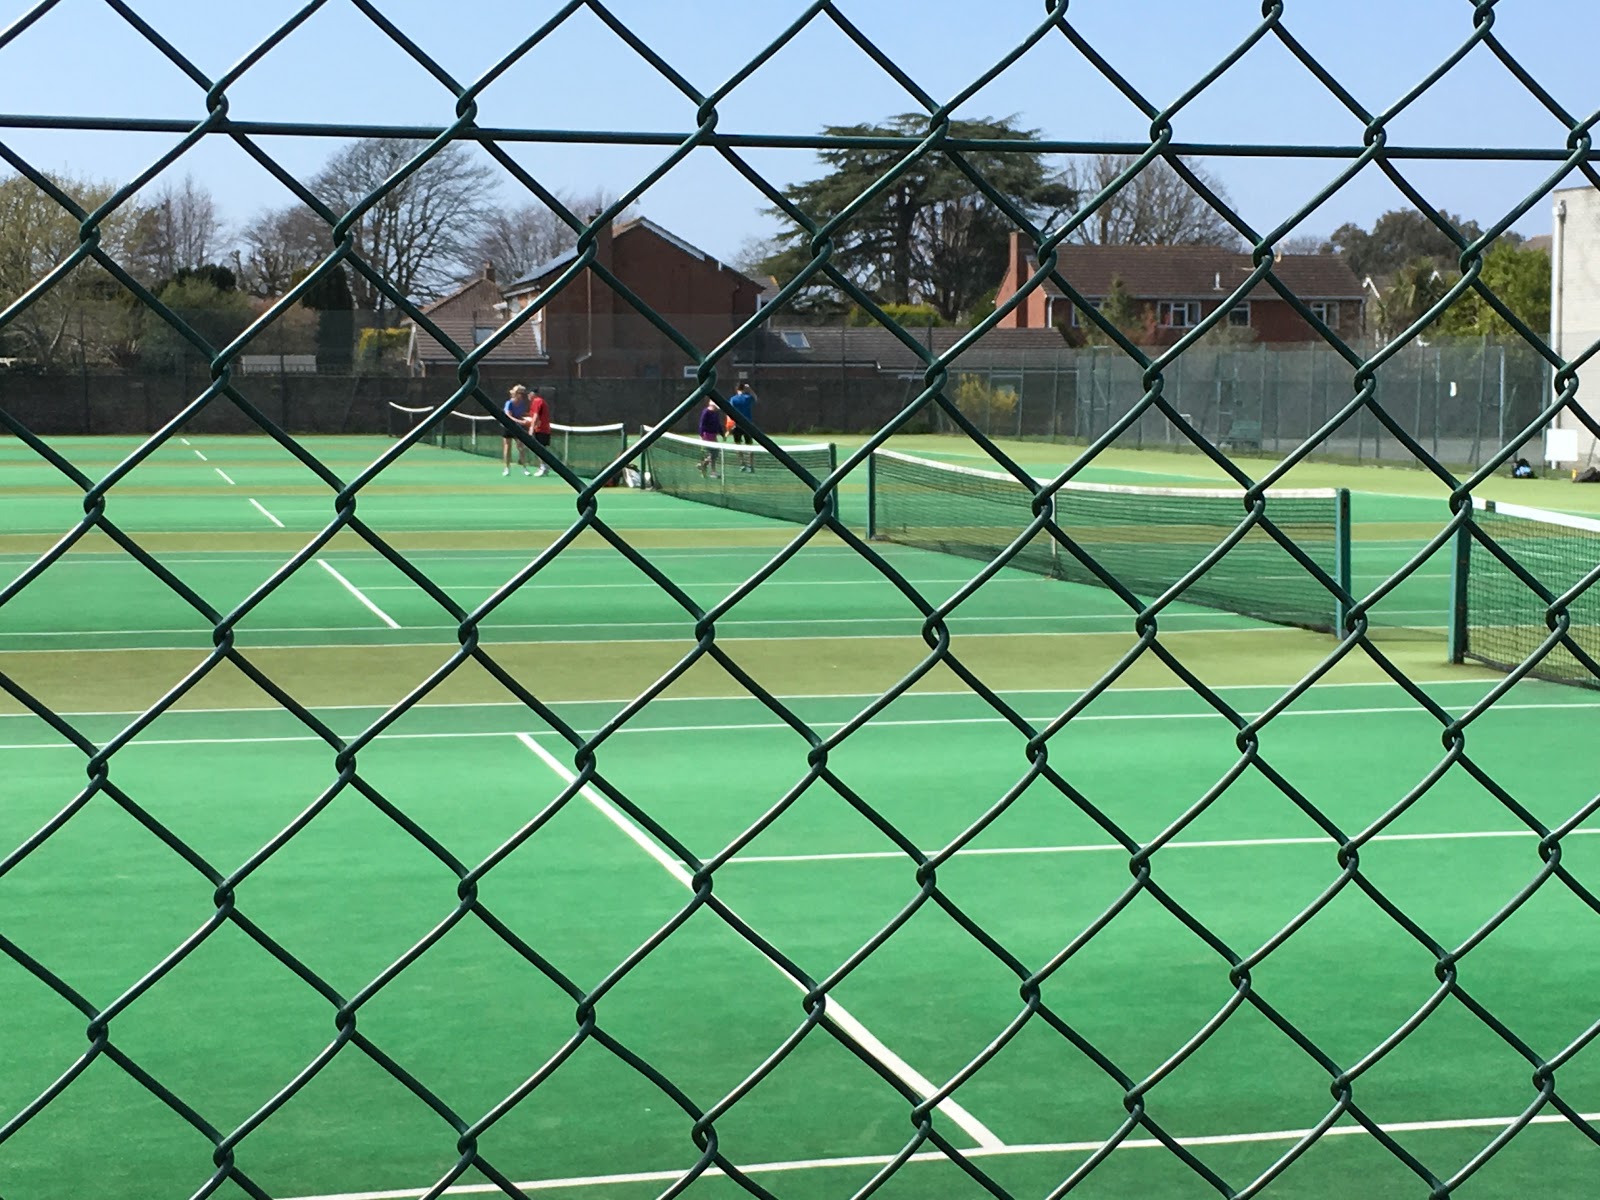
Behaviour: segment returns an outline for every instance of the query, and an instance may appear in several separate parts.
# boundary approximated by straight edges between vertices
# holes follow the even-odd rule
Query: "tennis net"
[[[1068,483],[1043,502],[1052,523],[1128,590],[1147,602],[1163,594],[1219,545],[1247,518],[1240,489],[1164,488]],[[957,466],[879,449],[869,461],[869,537],[992,562],[1034,519],[1035,492],[1010,474]],[[1259,524],[1181,593],[1184,601],[1277,623],[1328,631],[1341,628],[1340,603],[1336,595]],[[1264,516],[1327,575],[1349,591],[1349,498],[1343,489],[1268,491]],[[1070,581],[1104,586],[1104,582],[1043,528],[1008,561],[1012,567]]]
[[[1540,594],[1484,546],[1465,536],[1458,543],[1452,623],[1451,659],[1468,658],[1507,671],[1516,669],[1538,650],[1552,632],[1546,618],[1554,601],[1578,585],[1600,565],[1600,521],[1519,505],[1475,500],[1473,520],[1478,529],[1521,565],[1548,594]],[[1531,675],[1559,682],[1600,688],[1600,586],[1591,586],[1563,605],[1569,619],[1567,636],[1532,668]]]
[[[784,445],[782,451],[802,469],[800,475],[762,446],[710,441],[664,432],[644,450],[644,467],[647,486],[687,500],[799,523],[809,522],[816,514],[815,496],[818,483],[836,468],[836,447],[831,443]]]
[[[550,450],[575,474],[583,478],[593,478],[620,456],[626,448],[625,426],[621,423],[589,426],[577,426],[552,423]],[[497,459],[501,457],[505,427],[492,416],[451,412],[420,439],[421,443]],[[390,436],[401,437],[434,413],[436,409],[401,406],[390,403]]]

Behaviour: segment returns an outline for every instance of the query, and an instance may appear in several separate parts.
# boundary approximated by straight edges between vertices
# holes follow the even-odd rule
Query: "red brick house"
[[[422,309],[429,319],[461,348],[470,350],[484,341],[506,322],[508,309],[491,264],[486,264],[481,274],[455,292]],[[548,364],[538,329],[523,325],[481,361],[480,372],[487,379],[519,379]],[[406,361],[413,376],[445,375],[454,379],[458,360],[431,335],[412,323]]]
[[[645,218],[637,218],[599,232],[595,259],[696,346],[706,350],[723,341],[732,330],[756,312],[764,285],[721,262]],[[529,373],[528,378],[637,377],[680,377],[693,360],[593,272],[586,269],[561,288],[530,322],[549,359],[543,371]],[[503,290],[510,312],[525,310],[550,289],[578,257],[575,250],[551,260]]]
[[[563,285],[541,309],[481,362],[483,376],[531,383],[578,378],[613,377],[679,377],[693,361],[592,271],[586,269]],[[598,233],[595,258],[694,344],[709,350],[756,311],[764,286],[649,221],[639,217]],[[479,344],[515,313],[524,310],[553,287],[578,256],[575,249],[542,264],[525,277],[501,288],[492,267],[461,289],[423,311],[463,348]],[[429,335],[413,327],[407,360],[413,375],[455,375],[456,359]]]
[[[1058,272],[1095,307],[1103,303],[1117,279],[1142,310],[1150,341],[1157,345],[1174,343],[1220,305],[1254,268],[1249,254],[1208,246],[1066,245],[1060,247]],[[1275,276],[1342,338],[1358,338],[1365,329],[1365,293],[1362,285],[1340,255],[1280,255],[1273,268]],[[1275,344],[1318,341],[1319,335],[1313,327],[1269,286],[1261,282],[1228,314],[1225,325],[1253,333],[1253,340]],[[1088,322],[1050,279],[1002,319],[1002,328],[1080,327]],[[1006,274],[998,290],[997,305],[1012,297],[1037,266],[1021,233],[1012,233]]]

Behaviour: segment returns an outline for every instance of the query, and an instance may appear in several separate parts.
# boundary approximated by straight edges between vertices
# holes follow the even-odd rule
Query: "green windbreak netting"
[[[919,1197],[1590,1200],[1600,1187],[1600,806],[1592,761],[1600,502],[1600,422],[1580,379],[1600,347],[1600,181],[1593,148],[1596,5],[1496,1],[972,4],[310,1],[287,5],[18,0],[0,4],[0,1186],[4,1200],[340,1200]],[[547,440],[503,414],[514,385],[539,388],[559,418]]]

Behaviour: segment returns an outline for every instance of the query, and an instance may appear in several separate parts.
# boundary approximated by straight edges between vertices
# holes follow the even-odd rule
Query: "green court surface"
[[[1366,651],[1351,652],[1280,713],[1280,699],[1334,650],[1334,638],[1179,603],[1159,614],[1160,645],[1257,736],[1260,745],[1151,652],[1085,704],[1087,690],[1137,647],[1133,615],[1109,592],[1003,570],[947,618],[952,654],[887,705],[879,699],[929,658],[924,615],[843,539],[821,535],[701,629],[700,621],[790,545],[801,527],[618,487],[599,491],[597,516],[684,599],[593,530],[542,558],[578,517],[569,485],[419,445],[357,494],[357,517],[437,586],[434,596],[355,533],[344,532],[257,603],[251,600],[336,514],[334,490],[268,439],[191,438],[166,444],[105,493],[105,514],[191,593],[188,599],[101,533],[91,533],[0,606],[3,673],[60,721],[0,695],[0,1133],[0,1197],[189,1196],[227,1166],[216,1196],[387,1198],[500,1191],[589,1200],[659,1196],[688,1176],[690,1196],[847,1197],[896,1165],[882,1197],[1024,1196],[1211,1197],[1275,1172],[1268,1197],[1415,1197],[1471,1168],[1463,1197],[1592,1197],[1597,1147],[1565,1113],[1600,1122],[1600,1056],[1594,1049],[1600,843],[1587,741],[1600,727],[1594,692],[1524,680],[1466,726],[1465,766],[1447,752],[1443,726]],[[1357,594],[1404,566],[1449,518],[1442,486],[1419,473],[1305,466],[1287,484],[1352,488]],[[1449,715],[1466,714],[1502,677],[1445,662],[1448,557],[1441,552],[1372,610],[1378,649]],[[83,516],[84,492],[22,445],[0,441],[0,584],[23,577]],[[1218,478],[1199,457],[1122,454],[1091,464],[1082,480],[1201,486]],[[960,592],[979,564],[883,543],[876,550],[933,604]],[[331,472],[348,479],[392,446],[380,438],[304,440]],[[86,438],[54,446],[97,481],[134,449],[134,442]],[[316,721],[289,711],[232,661],[201,673],[218,639],[210,607],[250,665]],[[1495,481],[1480,492],[1553,508],[1588,502],[1583,490]],[[895,447],[980,465],[959,441],[908,437]],[[1037,474],[1067,466],[1064,447],[1008,445]],[[842,489],[844,519],[863,524],[864,482]],[[457,652],[478,645],[502,674]]]

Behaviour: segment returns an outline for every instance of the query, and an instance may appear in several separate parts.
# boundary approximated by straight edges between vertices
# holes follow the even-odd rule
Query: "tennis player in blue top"
[[[728,402],[735,413],[748,424],[753,426],[753,406],[756,399],[749,383],[740,382]],[[734,424],[731,429],[732,441],[737,444],[752,445],[754,441],[753,436]],[[742,462],[740,468],[741,472],[754,472],[754,454],[746,453],[741,456]]]
[[[519,384],[511,388],[509,397],[503,407],[503,411],[510,420],[525,427],[528,423],[530,406],[526,387]],[[509,475],[511,450],[514,439],[509,431],[503,431],[503,476]],[[525,444],[518,440],[519,463],[525,475],[531,474],[528,468],[528,451]]]

